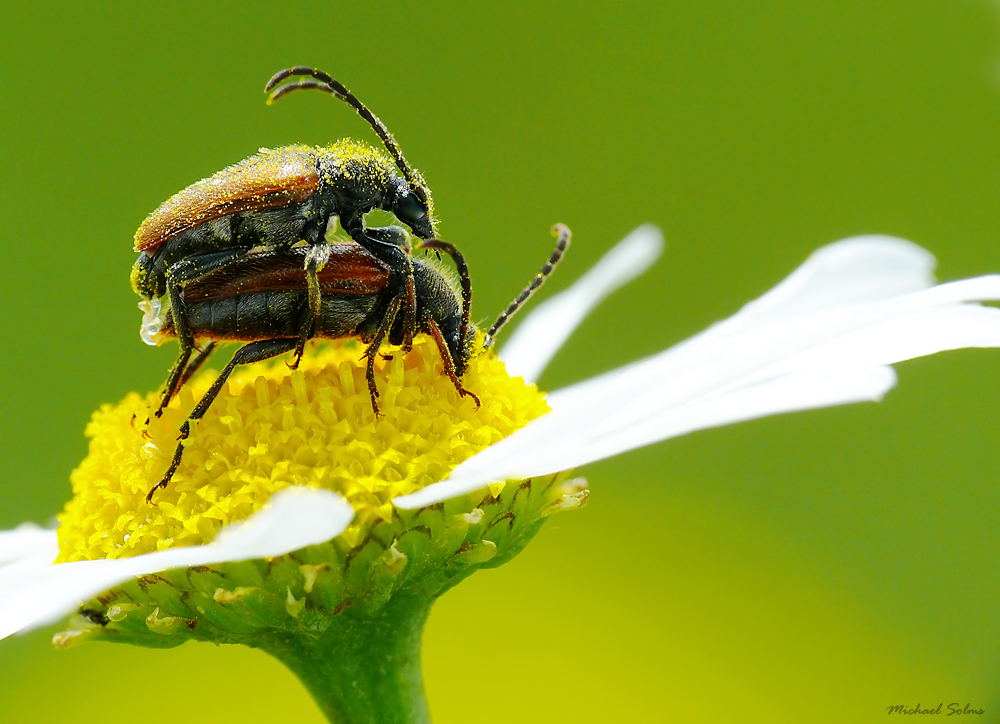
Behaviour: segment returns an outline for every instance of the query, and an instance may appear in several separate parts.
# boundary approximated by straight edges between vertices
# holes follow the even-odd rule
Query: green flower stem
[[[499,566],[517,555],[552,513],[581,507],[589,496],[581,479],[569,480],[562,474],[507,484],[497,491],[455,498],[416,511],[396,511],[389,521],[380,519],[366,528],[364,537],[349,544],[343,537],[277,557],[170,570],[136,578],[89,601],[70,622],[71,628],[56,639],[62,647],[91,639],[169,648],[193,639],[221,644],[242,644],[261,649],[283,662],[305,685],[329,720],[342,724],[392,723],[411,724],[430,722],[420,669],[421,637],[433,601],[478,569]]]
[[[395,596],[376,612],[353,616],[349,607],[338,614],[339,621],[320,634],[272,632],[261,636],[252,644],[281,660],[305,685],[329,720],[338,724],[360,724],[392,722],[402,724],[430,723],[430,717],[425,698],[420,663],[420,649],[422,632],[434,598],[424,596]]]

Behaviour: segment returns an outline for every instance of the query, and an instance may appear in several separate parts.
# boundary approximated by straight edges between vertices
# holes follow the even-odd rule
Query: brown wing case
[[[259,249],[187,285],[184,292],[186,300],[191,303],[221,299],[261,292],[292,291],[307,291],[304,264],[308,248],[302,246],[280,251]],[[384,290],[389,284],[389,268],[354,242],[332,243],[330,258],[319,273],[321,293],[360,296],[375,294]]]
[[[152,249],[180,233],[214,219],[244,211],[282,206],[309,198],[320,182],[312,150],[306,146],[291,146],[272,150],[265,150],[192,185],[176,194],[158,207],[141,225],[135,235],[134,251],[144,251]]]

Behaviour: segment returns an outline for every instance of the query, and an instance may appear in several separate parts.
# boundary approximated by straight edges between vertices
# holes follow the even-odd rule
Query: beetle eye
[[[427,214],[426,208],[422,205],[420,201],[413,193],[406,191],[400,196],[395,205],[394,210],[395,215],[402,221],[411,225],[424,219]]]

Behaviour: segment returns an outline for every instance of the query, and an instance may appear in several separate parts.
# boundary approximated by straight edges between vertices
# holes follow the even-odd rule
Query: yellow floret
[[[303,359],[299,369],[291,372],[282,361],[239,367],[202,420],[193,426],[180,466],[167,488],[156,492],[152,506],[145,501],[147,493],[165,473],[175,448],[178,428],[216,375],[208,371],[189,382],[160,418],[151,417],[159,396],[131,394],[117,405],[104,405],[93,417],[85,432],[91,440],[89,455],[71,475],[74,497],[59,518],[60,561],[121,557],[210,541],[224,524],[244,519],[260,508],[276,490],[292,485],[323,487],[342,493],[358,514],[348,534],[359,541],[364,530],[378,520],[390,520],[395,513],[390,500],[442,479],[460,462],[549,410],[538,389],[506,374],[503,364],[491,352],[473,359],[462,383],[483,401],[480,410],[469,397],[461,398],[442,370],[439,352],[433,342],[421,335],[410,354],[375,364],[381,417],[374,417],[362,360],[363,346],[353,341],[328,345]]]

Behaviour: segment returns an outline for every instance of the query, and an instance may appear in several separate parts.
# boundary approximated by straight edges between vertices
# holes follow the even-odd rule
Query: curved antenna
[[[265,87],[265,92],[272,92],[267,101],[269,105],[288,93],[302,89],[314,89],[326,92],[347,103],[365,120],[370,124],[383,143],[410,186],[426,205],[427,201],[426,185],[419,173],[414,170],[406,160],[399,145],[381,120],[376,116],[355,96],[341,83],[322,70],[305,66],[296,66],[279,71],[268,82]],[[284,80],[294,76],[308,76],[316,80],[304,80],[292,82],[279,86]]]
[[[536,291],[540,288],[562,258],[571,243],[572,233],[570,229],[563,224],[556,224],[551,227],[552,234],[558,238],[555,248],[547,261],[533,279],[499,316],[485,336],[483,347],[487,350],[494,345],[497,334],[508,323],[512,317]]]
[[[453,244],[432,238],[420,244],[419,249],[427,249],[440,250],[450,255],[454,262],[461,280],[463,304],[462,318],[460,328],[459,337],[461,345],[464,349],[469,325],[472,292],[471,287],[471,281],[468,268],[463,256]]]

